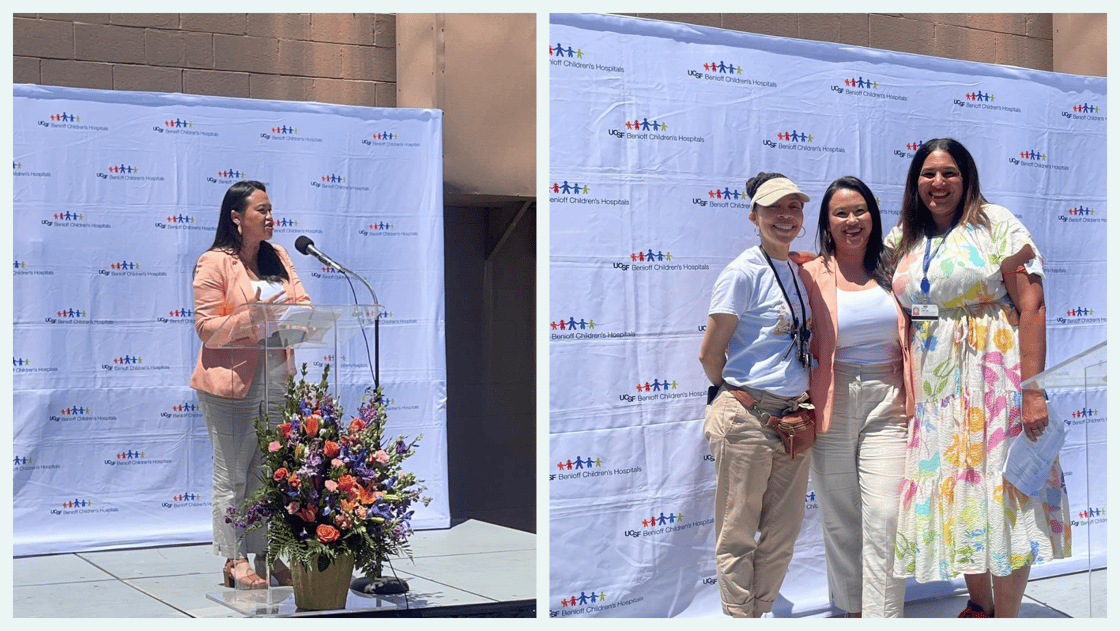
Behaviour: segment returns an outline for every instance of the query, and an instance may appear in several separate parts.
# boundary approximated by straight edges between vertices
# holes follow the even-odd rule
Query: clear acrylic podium
[[[381,307],[377,305],[343,305],[273,304],[251,303],[237,308],[203,344],[205,348],[218,351],[217,361],[233,371],[231,378],[251,383],[256,370],[262,370],[264,375],[275,375],[274,380],[264,379],[263,410],[275,406],[286,394],[286,389],[278,385],[282,376],[285,384],[290,369],[294,367],[298,378],[299,365],[294,361],[296,351],[311,349],[325,351],[333,358],[341,357],[340,351],[347,342],[368,328],[374,328]],[[265,590],[229,589],[207,594],[207,598],[231,608],[245,616],[272,616],[299,615],[291,587],[272,587],[272,576],[262,576],[270,585]],[[396,608],[398,603],[381,599],[362,599],[356,608],[371,609],[386,607]],[[338,385],[340,370],[334,369],[331,373],[331,388],[336,397],[340,391]],[[250,371],[248,363],[255,357],[260,366]],[[357,598],[351,593],[347,608]],[[269,419],[278,424],[280,419]]]
[[[1101,507],[1107,507],[1107,478],[1104,473],[1107,456],[1107,422],[1092,402],[1102,401],[1107,385],[1107,342],[1103,342],[1022,382],[1022,388],[1044,388],[1049,398],[1049,422],[1067,422],[1066,445],[1084,446],[1086,475],[1084,489],[1067,487],[1070,498],[1070,513],[1075,529],[1084,528],[1086,552],[1085,616],[1094,618],[1106,616],[1106,575],[1098,570],[1107,567],[1107,548],[1105,512]],[[1078,556],[1078,537],[1074,537],[1074,557]],[[1093,472],[1100,472],[1099,481],[1092,479]]]
[[[260,351],[265,375],[278,369],[276,363],[281,360],[287,362],[293,351],[307,348],[328,349],[333,357],[339,356],[339,349],[353,337],[375,322],[381,307],[377,305],[344,305],[272,304],[250,303],[237,308],[203,345],[209,349],[226,351],[228,362],[227,367],[233,369],[247,358],[246,351]],[[332,385],[337,393],[338,372],[336,369]],[[284,393],[269,393],[266,388],[266,402],[273,396]],[[253,374],[242,375],[244,379],[252,380]]]

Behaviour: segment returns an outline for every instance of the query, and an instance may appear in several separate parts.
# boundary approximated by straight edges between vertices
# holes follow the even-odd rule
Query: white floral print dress
[[[928,299],[921,289],[927,240],[924,236],[900,261],[893,279],[893,290],[907,312],[917,302],[937,303],[940,315],[936,321],[913,321],[910,340],[917,402],[915,418],[910,420],[905,471],[902,481],[894,573],[900,577],[914,577],[921,582],[947,580],[963,573],[992,573],[1001,577],[1020,567],[1071,555],[1071,532],[1067,492],[1057,459],[1039,498],[1029,497],[1004,480],[1002,472],[1011,440],[1022,431],[1018,326],[1009,324],[1008,313],[1014,308],[1002,278],[1000,262],[1029,245],[1036,256],[1026,265],[1029,272],[1043,277],[1041,256],[1024,225],[1005,208],[988,203],[984,206],[991,229],[961,224],[953,228],[938,251],[941,236],[932,237]],[[887,247],[896,247],[902,236],[898,226],[887,235]]]

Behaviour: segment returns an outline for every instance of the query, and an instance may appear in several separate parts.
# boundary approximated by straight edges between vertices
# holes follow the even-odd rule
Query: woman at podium
[[[260,483],[258,473],[262,460],[252,419],[267,411],[272,419],[279,419],[278,403],[286,391],[286,383],[293,369],[286,351],[259,348],[262,309],[237,309],[248,304],[307,304],[311,303],[284,248],[268,242],[273,234],[272,206],[264,185],[256,181],[236,181],[224,195],[213,245],[199,257],[194,273],[193,286],[196,331],[204,343],[188,385],[197,390],[213,447],[213,546],[216,554],[225,557],[224,585],[241,589],[262,589],[268,586],[265,578],[266,533],[262,528],[244,536],[243,530],[226,521],[227,509],[238,508]],[[290,583],[290,571],[278,561],[271,573],[282,583]],[[264,410],[266,387],[271,404]],[[250,566],[248,555],[251,551],[256,557]]]

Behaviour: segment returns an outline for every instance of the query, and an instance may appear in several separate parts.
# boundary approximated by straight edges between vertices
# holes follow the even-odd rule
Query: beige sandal
[[[228,559],[223,571],[225,587],[249,590],[263,589],[267,587],[267,582],[255,572],[250,565],[247,558],[242,558],[238,559]]]

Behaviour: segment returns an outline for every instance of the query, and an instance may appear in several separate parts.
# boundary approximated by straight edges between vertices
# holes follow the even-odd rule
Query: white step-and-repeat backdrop
[[[886,228],[897,224],[906,170],[915,149],[927,138],[950,136],[961,140],[977,159],[985,197],[1017,214],[1032,233],[1046,258],[1049,366],[1105,340],[1106,80],[611,16],[552,15],[547,47],[550,63],[550,448],[549,474],[550,570],[550,616],[720,616],[713,555],[713,463],[701,430],[707,381],[697,359],[714,279],[727,263],[758,240],[748,219],[744,182],[760,171],[783,171],[814,199],[805,208],[809,233],[793,246],[811,252],[820,196],[831,180],[854,174],[869,184],[881,204]],[[1070,494],[1074,557],[1033,568],[1032,577],[1075,571],[1105,564],[1105,392],[1054,393],[1054,404],[1072,431],[1061,457]],[[775,612],[778,616],[826,611],[828,604],[817,498],[810,485],[800,539]],[[943,593],[964,583],[909,584],[908,599]]]
[[[201,345],[194,328],[191,276],[198,256],[212,244],[223,194],[236,180],[253,179],[265,182],[274,207],[274,242],[286,248],[309,295],[319,304],[354,304],[346,277],[295,251],[294,242],[301,234],[371,283],[386,311],[381,321],[381,381],[388,401],[389,434],[425,435],[408,467],[425,480],[433,503],[417,509],[414,528],[448,527],[444,326],[441,112],[19,85],[14,87],[13,470],[14,554],[21,555],[210,540],[211,448],[195,392],[186,385]],[[296,361],[309,363],[309,378],[318,379],[326,361],[338,372],[344,408],[353,413],[372,378],[364,342],[359,335],[335,355],[301,350]],[[371,303],[367,290],[356,281],[358,303]]]

